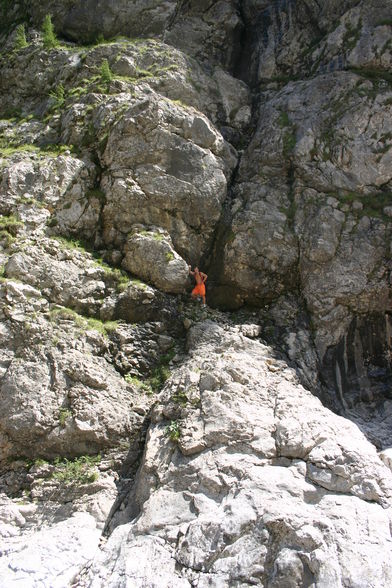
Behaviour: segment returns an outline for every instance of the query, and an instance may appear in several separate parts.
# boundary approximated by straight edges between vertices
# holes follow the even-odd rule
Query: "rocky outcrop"
[[[203,116],[176,104],[151,96],[136,100],[125,112],[109,134],[102,160],[106,170],[101,182],[107,201],[103,213],[103,237],[107,245],[118,244],[136,223],[162,227],[169,232],[175,248],[185,259],[196,260],[208,251],[227,191],[227,180],[237,160],[221,136]]]
[[[189,273],[187,263],[174,251],[169,234],[162,231],[141,229],[135,228],[129,236],[125,246],[125,255],[122,264],[124,268],[148,282],[152,282],[157,288],[165,292],[180,293],[184,291]]]
[[[369,3],[316,5],[291,2],[274,3],[244,3],[245,22],[256,16],[258,27],[250,25],[246,43],[255,50],[248,69],[244,62],[242,73],[249,83],[263,83],[259,99],[258,125],[242,157],[232,195],[231,218],[217,243],[215,260],[223,258],[213,296],[216,303],[233,309],[248,301],[259,306],[285,298],[286,294],[297,291],[303,297],[311,319],[320,372],[328,383],[328,400],[337,410],[345,411],[348,405],[361,403],[366,395],[353,392],[366,388],[370,397],[383,404],[386,396],[379,392],[383,387],[374,375],[377,370],[385,383],[389,369],[382,353],[388,353],[389,341],[381,352],[365,343],[361,353],[356,353],[355,369],[347,368],[347,360],[339,353],[355,324],[366,325],[366,334],[358,334],[358,339],[369,340],[377,322],[388,324],[390,311],[389,244],[391,227],[389,213],[391,184],[389,127],[391,90],[385,67],[390,57],[390,25],[382,12],[375,12]],[[343,16],[333,31],[330,11],[334,9]],[[388,335],[382,334],[382,339],[388,342]]]
[[[107,343],[102,335],[93,330],[86,319],[64,308],[50,309],[48,303],[35,288],[9,280],[1,285],[2,338],[3,350],[1,393],[1,415],[0,419],[2,460],[17,456],[54,458],[59,455],[81,455],[118,444],[131,434],[141,417],[132,408],[140,403],[138,391],[129,386],[104,356],[107,352]],[[21,344],[24,351],[15,352]]]
[[[392,496],[392,476],[354,424],[333,415],[300,386],[294,371],[280,358],[272,359],[271,349],[256,340],[258,328],[250,325],[234,328],[206,321],[192,328],[188,337],[188,360],[173,376],[166,386],[154,411],[142,464],[127,507],[117,519],[117,524],[129,518],[133,520],[116,528],[81,586],[116,586],[120,583],[153,586],[229,585],[301,586],[306,583],[335,586],[362,585],[364,578],[380,587],[389,585],[388,560],[391,544],[389,506]],[[367,522],[376,516],[378,525],[369,529]],[[355,553],[356,567],[352,568],[350,562]]]

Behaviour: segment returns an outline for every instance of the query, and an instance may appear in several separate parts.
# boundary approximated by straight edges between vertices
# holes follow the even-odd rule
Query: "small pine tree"
[[[104,59],[101,66],[100,71],[101,78],[102,82],[108,84],[112,81],[113,77],[113,74],[111,70],[107,59]]]
[[[25,28],[24,24],[19,24],[16,29],[15,42],[14,49],[19,50],[27,46],[28,44],[26,38],[25,32]]]
[[[55,34],[53,25],[50,14],[45,16],[42,28],[43,40],[44,47],[48,49],[58,47],[58,41]]]
[[[63,105],[65,101],[65,90],[63,84],[60,83],[55,89],[54,91],[50,92],[50,96],[54,101],[54,107],[53,105],[54,110],[56,110],[60,109]]]

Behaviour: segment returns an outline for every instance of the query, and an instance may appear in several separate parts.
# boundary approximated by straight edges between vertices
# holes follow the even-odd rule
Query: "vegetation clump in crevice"
[[[150,375],[143,380],[142,380],[137,376],[130,374],[125,374],[124,378],[126,382],[134,386],[142,392],[146,393],[149,395],[159,392],[163,387],[165,383],[170,376],[171,372],[169,366],[169,364],[173,358],[176,352],[174,346],[165,354],[162,354],[157,364],[151,371]]]
[[[19,231],[25,225],[14,215],[0,215],[0,241],[2,241],[7,248],[14,243],[17,235]]]
[[[60,426],[63,427],[65,426],[67,420],[73,416],[71,410],[63,407],[64,408],[60,408],[58,418]]]
[[[61,109],[64,105],[65,101],[65,91],[64,87],[62,83],[59,83],[55,88],[55,89],[50,92],[50,98],[52,99],[53,103],[52,107],[53,111],[57,111]]]
[[[349,51],[355,48],[360,38],[362,29],[362,21],[363,20],[359,19],[356,26],[355,26],[348,21],[345,25],[345,32],[343,36],[343,46],[344,50]]]
[[[90,245],[82,240],[58,235],[53,238],[64,248],[72,250],[76,250],[87,255],[91,255],[93,263],[95,266],[103,270],[108,278],[113,281],[117,292],[121,293],[133,282],[125,271],[119,268],[113,268],[102,259],[98,252],[94,251]],[[94,197],[104,197],[104,193],[100,191],[100,196],[97,196],[97,190],[93,190],[88,193],[93,194]]]
[[[47,466],[50,466],[50,472],[46,479],[56,481],[69,486],[90,484],[94,482],[100,477],[96,467],[101,461],[101,454],[93,456],[85,455],[71,459],[57,457],[52,463],[42,459],[35,460],[32,465],[35,469]]]
[[[165,433],[169,438],[171,441],[176,442],[180,439],[181,433],[180,425],[179,425],[178,421],[174,420],[171,420],[170,424],[165,427]]]
[[[296,145],[296,128],[294,124],[290,121],[287,111],[281,111],[278,120],[278,124],[281,129],[284,130],[282,137],[282,151],[283,155],[286,159],[291,157]]]
[[[388,207],[392,207],[392,193],[388,192],[382,192],[370,194],[363,194],[352,192],[342,192],[335,196],[343,205],[346,204],[351,205],[355,202],[362,204],[362,207],[358,207],[357,209],[352,209],[354,214],[359,217],[367,216],[386,221],[390,218],[384,213],[384,208]]]
[[[97,331],[106,338],[109,334],[117,329],[118,325],[118,321],[102,321],[98,319],[90,317],[86,317],[78,313],[74,310],[70,308],[62,306],[55,305],[50,311],[49,317],[51,321],[56,323],[62,320],[71,320],[83,333],[91,329]]]

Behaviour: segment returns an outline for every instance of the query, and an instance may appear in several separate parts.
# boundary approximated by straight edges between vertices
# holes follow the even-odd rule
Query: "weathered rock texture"
[[[117,524],[130,517],[135,521],[117,527],[102,552],[97,558],[83,586],[231,586],[235,585],[294,586],[314,585],[337,586],[388,586],[392,578],[388,571],[391,545],[389,508],[392,496],[392,475],[355,425],[334,415],[300,385],[294,371],[281,359],[272,357],[272,349],[243,335],[240,328],[223,327],[207,320],[192,328],[188,337],[189,358],[166,385],[154,410],[142,463],[127,507],[117,520]],[[244,331],[249,337],[258,333],[257,327],[248,325]]]
[[[0,554],[0,575],[5,585],[42,586],[267,586],[389,587],[392,414],[391,339],[392,98],[391,73],[392,23],[390,5],[380,0],[222,0],[175,2],[171,0],[0,2]],[[216,310],[189,305],[188,263],[207,272],[207,300]],[[49,12],[61,44],[49,49],[39,29]],[[24,23],[27,43],[24,48],[17,25]],[[108,541],[101,551],[99,544],[102,529]]]

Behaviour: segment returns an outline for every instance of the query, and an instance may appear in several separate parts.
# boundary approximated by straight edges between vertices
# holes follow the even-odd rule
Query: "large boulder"
[[[152,284],[156,287],[164,292],[171,293],[180,293],[184,291],[187,281],[189,273],[187,264],[176,252],[173,248],[170,237],[166,232],[152,228],[146,230],[146,228],[135,228],[128,237],[127,241],[124,248],[125,254],[121,265],[127,270],[133,274]]]

